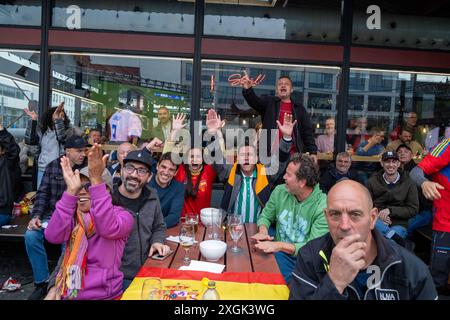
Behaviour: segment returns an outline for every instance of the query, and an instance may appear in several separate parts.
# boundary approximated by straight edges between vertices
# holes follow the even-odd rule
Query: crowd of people
[[[449,192],[450,139],[444,140],[428,152],[418,134],[414,113],[410,113],[404,126],[395,129],[386,147],[384,129],[374,127],[367,131],[367,119],[359,118],[347,138],[348,150],[337,154],[329,165],[319,167],[317,153],[332,153],[334,149],[335,123],[333,118],[326,119],[326,133],[315,139],[311,120],[305,108],[291,99],[293,88],[291,79],[284,75],[277,80],[276,96],[258,96],[253,89],[255,83],[245,75],[240,81],[246,102],[261,115],[260,130],[269,130],[256,141],[245,141],[235,146],[236,156],[233,163],[225,161],[224,137],[222,133],[224,122],[214,109],[208,111],[205,124],[210,143],[204,147],[190,147],[176,139],[186,131],[185,114],[171,115],[165,106],[158,111],[159,122],[148,141],[138,141],[135,131],[124,135],[114,153],[106,153],[101,149],[104,139],[100,130],[94,129],[84,136],[68,121],[63,104],[48,110],[39,124],[37,113],[25,110],[30,119],[26,133],[26,144],[40,146],[35,157],[37,192],[25,238],[25,247],[32,268],[35,288],[29,299],[116,299],[127,288],[146,259],[156,253],[165,256],[171,249],[165,244],[166,230],[177,225],[182,217],[211,206],[213,183],[219,180],[225,187],[220,207],[230,214],[241,216],[243,223],[257,223],[258,231],[252,237],[255,249],[275,257],[282,275],[289,286],[291,299],[436,299],[439,292],[446,292],[450,265],[448,250],[450,246]],[[0,125],[0,180],[4,191],[0,196],[0,224],[8,224],[19,191],[16,182],[21,179],[17,164],[20,150],[12,135]],[[430,224],[434,228],[430,269],[413,254],[412,235],[415,229]],[[61,245],[61,256],[55,270],[49,270],[44,241]],[[380,156],[380,162],[358,162],[352,160],[353,155]],[[266,147],[270,162],[258,159],[260,146]],[[267,174],[274,161],[278,165],[275,173]],[[413,159],[427,153],[418,166]],[[271,129],[277,129],[277,136],[271,136]],[[206,156],[214,158],[212,163],[205,161]]]

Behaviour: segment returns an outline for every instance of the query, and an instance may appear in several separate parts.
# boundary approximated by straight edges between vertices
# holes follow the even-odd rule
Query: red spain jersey
[[[188,197],[190,198],[185,197],[184,202],[182,213],[182,217],[187,213],[195,213],[198,215],[200,214],[200,210],[211,206],[211,200],[213,187],[213,183],[216,177],[216,173],[213,169],[211,165],[204,165],[203,171],[201,175],[192,175],[192,183],[194,187],[199,183],[198,190],[196,198]],[[183,166],[179,166],[178,172],[175,177],[175,180],[185,184],[187,183],[187,179],[185,170]]]
[[[444,187],[444,189],[439,191],[442,198],[434,200],[433,204],[435,212],[433,223],[433,231],[450,232],[450,139],[446,139],[436,146],[418,165],[423,170],[425,174],[432,176],[432,180],[438,183]]]

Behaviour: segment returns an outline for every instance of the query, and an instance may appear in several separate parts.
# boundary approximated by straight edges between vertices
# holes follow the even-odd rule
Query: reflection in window
[[[311,93],[309,94],[308,103],[308,108],[311,109],[316,109],[331,110],[332,106],[332,95],[328,94],[315,93]]]
[[[372,111],[389,112],[391,108],[391,97],[377,96],[369,96],[368,111]]]
[[[33,0],[22,1],[3,1],[0,4],[0,24],[9,25],[18,25],[37,26],[41,25],[41,1]]]
[[[146,0],[120,1],[108,1],[104,0],[94,1],[81,0],[77,1],[67,0],[56,0],[53,12],[53,26],[67,28],[67,21],[72,13],[67,11],[68,7],[74,4],[81,8],[80,25],[81,29],[93,29],[134,31],[185,34],[193,34],[194,30],[194,4],[187,2],[160,0],[144,1]]]
[[[188,59],[143,57],[90,54],[52,53],[51,68],[53,76],[51,82],[53,101],[66,101],[65,108],[72,122],[84,130],[90,128],[100,128],[104,136],[111,136],[115,133],[109,130],[113,127],[106,125],[108,117],[122,110],[131,113],[134,119],[138,118],[142,128],[142,139],[152,138],[158,124],[157,114],[160,107],[166,107],[172,115],[179,112],[190,114],[190,102],[191,82],[188,78],[188,64],[192,65],[192,61]]]
[[[356,1],[352,3],[354,7],[353,24],[353,42],[356,44],[361,44],[373,46],[439,50],[450,50],[450,43],[448,37],[450,31],[448,3],[440,3],[435,1],[423,2],[423,6],[406,6],[400,1]],[[369,5],[379,5],[381,12],[381,30],[376,29],[368,29],[367,24],[368,18],[367,9]]]
[[[328,89],[332,89],[333,85],[333,76],[332,74],[311,72],[309,75],[309,87],[314,88]]]
[[[0,115],[3,116],[3,126],[7,128],[16,138],[18,142],[24,138],[28,116],[23,116],[23,109],[28,108],[38,113],[39,87],[39,62],[40,56],[39,52],[7,50],[0,50]]]
[[[340,22],[340,1],[328,0],[317,3],[304,0],[300,1],[269,1],[274,7],[268,6],[266,1],[238,1],[233,4],[216,4],[206,1],[204,25],[204,31],[206,35],[215,35],[251,38],[331,42],[339,42]],[[253,4],[248,6],[248,2]],[[317,19],[318,15],[322,19]]]
[[[350,135],[361,131],[367,133],[373,127],[383,127],[386,131],[385,145],[400,138],[400,128],[405,126],[415,133],[412,138],[428,150],[446,136],[446,127],[450,127],[450,80],[450,74],[430,74],[407,72],[399,72],[383,70],[359,70],[355,68],[350,74],[359,74],[361,78],[369,78],[369,85],[357,95],[349,95],[348,112],[349,124],[347,132]],[[361,126],[361,122],[366,124]]]
[[[364,108],[364,96],[362,95],[349,95],[348,98],[348,108],[349,110],[362,111]]]
[[[349,90],[364,90],[365,88],[365,80],[367,79],[364,74],[360,73],[352,72],[350,73],[349,84]]]
[[[336,101],[337,93],[335,80],[339,71],[338,67],[291,66],[271,64],[225,61],[203,60],[201,68],[210,74],[214,73],[219,75],[215,82],[211,93],[210,79],[202,78],[202,97],[201,114],[204,122],[207,109],[213,108],[221,115],[222,119],[226,119],[226,128],[239,128],[243,129],[254,128],[261,120],[258,112],[249,107],[242,94],[242,87],[232,87],[227,80],[230,75],[236,73],[243,75],[243,70],[247,70],[252,79],[258,75],[263,73],[266,77],[263,82],[253,89],[258,96],[275,96],[276,82],[280,76],[288,75],[293,81],[294,91],[290,97],[297,104],[305,106],[310,115],[316,135],[325,134],[325,122],[327,118],[336,116]],[[313,86],[305,86],[305,79],[312,79]]]
[[[369,80],[369,90],[372,91],[376,92],[385,91],[391,91],[392,89],[393,81],[391,77],[386,75],[376,74],[371,74]]]

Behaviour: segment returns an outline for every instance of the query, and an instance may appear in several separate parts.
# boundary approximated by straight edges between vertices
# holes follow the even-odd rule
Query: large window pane
[[[18,25],[39,26],[41,23],[41,1],[35,0],[30,0],[22,1],[4,1],[0,2],[0,24],[9,25]]]
[[[179,112],[190,114],[190,103],[191,81],[187,80],[186,65],[192,61],[187,59],[92,54],[52,53],[51,58],[52,77],[51,84],[53,106],[65,100],[65,109],[72,123],[84,130],[90,128],[101,128],[103,135],[107,135],[107,119],[116,112],[123,109],[132,111],[140,120],[142,127],[142,140],[152,137],[152,129],[158,124],[157,113],[160,107],[166,107],[172,115]]]
[[[214,79],[214,84],[211,88],[211,78],[202,80],[202,93],[201,114],[204,125],[208,108],[214,108],[226,121],[226,129],[244,129],[255,128],[261,121],[260,115],[248,105],[242,94],[242,88],[231,86],[228,80],[230,75],[238,73],[243,74],[244,70],[249,74],[251,78],[255,78],[260,74],[266,75],[265,80],[254,88],[256,95],[275,95],[276,84],[278,77],[286,75],[292,79],[294,86],[294,91],[291,97],[296,103],[304,106],[310,114],[314,131],[316,136],[326,134],[325,123],[328,118],[334,118],[336,114],[336,106],[337,88],[336,84],[339,68],[335,67],[321,67],[256,63],[250,63],[231,61],[223,61],[203,60],[202,65],[202,75],[207,71]]]
[[[328,42],[339,42],[340,22],[340,1],[329,0],[312,3],[306,0],[298,1],[257,1],[253,0],[241,1],[229,1],[225,4],[209,3],[214,1],[206,0],[204,31],[206,35],[214,35],[238,37],[268,39],[294,40]]]
[[[68,6],[77,5],[80,9],[80,25],[81,29],[93,29],[118,30],[148,32],[180,34],[193,34],[194,30],[194,3],[186,2],[163,0],[157,0],[147,1],[143,0],[125,1],[110,1],[102,0],[96,1],[80,0],[76,1],[68,0],[56,0],[53,12],[53,20],[52,25],[59,27],[67,27],[67,21],[72,14],[72,11],[67,12]]]
[[[368,139],[373,133],[373,128],[382,129],[384,136],[384,141],[380,144],[384,147],[399,138],[399,131],[402,127],[406,127],[413,131],[413,139],[425,149],[425,153],[444,137],[450,137],[450,87],[450,74],[431,74],[411,72],[403,72],[383,70],[359,70],[355,68],[351,72],[351,78],[367,78],[369,84],[364,86],[364,90],[358,91],[358,95],[350,95],[348,109],[349,123],[347,133],[347,141],[356,151],[360,143]],[[357,134],[361,139],[353,139]]]
[[[39,96],[39,62],[40,56],[39,52],[28,51],[0,50],[0,117],[3,116],[3,126],[7,128],[16,138],[18,142],[24,138],[25,131],[28,118],[24,116],[23,109],[28,108],[37,112]]]
[[[371,1],[354,1],[353,42],[359,44],[387,47],[402,47],[426,49],[450,50],[450,41],[449,37],[450,29],[450,4],[445,1],[424,1],[407,3],[402,1],[375,0]],[[379,26],[375,25],[373,10],[367,13],[368,6],[378,5],[379,11]]]

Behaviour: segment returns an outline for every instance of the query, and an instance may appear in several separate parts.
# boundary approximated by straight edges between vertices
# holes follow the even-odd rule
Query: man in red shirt
[[[432,254],[430,263],[431,271],[438,292],[447,294],[449,292],[448,285],[448,279],[450,271],[450,139],[446,139],[439,144],[411,171],[410,176],[422,189],[424,196],[428,199],[433,200],[434,214],[432,229],[433,229],[433,235]],[[432,177],[432,181],[428,180],[424,175],[428,175]]]
[[[317,162],[317,147],[315,143],[314,133],[310,117],[305,108],[291,99],[293,89],[292,80],[287,76],[281,76],[278,80],[276,86],[276,96],[257,96],[253,89],[254,83],[246,74],[241,80],[241,85],[243,88],[243,95],[248,105],[257,111],[261,116],[263,125],[262,128],[267,130],[267,156],[271,156],[271,151],[279,148],[271,144],[271,129],[277,129],[277,120],[283,125],[285,113],[292,114],[292,121],[298,120],[294,128],[292,149],[290,153],[299,152],[304,153],[309,152],[313,159]],[[274,140],[277,142],[283,137],[279,131],[278,138]]]

